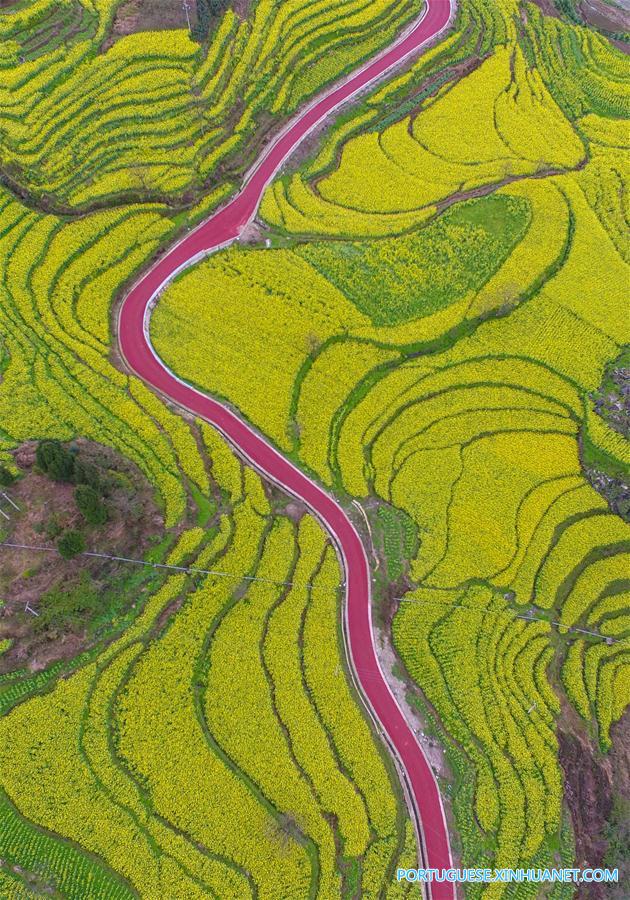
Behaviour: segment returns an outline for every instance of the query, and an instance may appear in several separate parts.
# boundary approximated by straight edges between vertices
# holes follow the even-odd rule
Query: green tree
[[[100,473],[98,467],[92,463],[84,460],[79,456],[75,457],[74,478],[75,485],[88,485],[101,494],[103,486]]]
[[[84,552],[85,550],[85,540],[81,532],[74,530],[67,530],[61,537],[58,542],[57,546],[60,554],[64,559],[69,560]]]
[[[53,540],[59,537],[64,530],[57,512],[53,512],[51,516],[44,526],[43,530],[49,540]]]
[[[0,464],[0,486],[10,486],[15,481],[16,477],[6,466]]]
[[[73,454],[63,446],[59,440],[44,440],[39,442],[36,452],[36,461],[39,468],[53,480],[64,482],[70,482],[74,479],[75,458]]]
[[[75,500],[79,510],[89,525],[102,525],[107,521],[108,515],[107,510],[96,490],[87,484],[79,484],[75,491]]]
[[[193,35],[199,40],[205,40],[209,34],[213,21],[220,17],[227,8],[229,4],[229,0],[197,0],[196,4],[197,12],[197,21],[193,29]]]

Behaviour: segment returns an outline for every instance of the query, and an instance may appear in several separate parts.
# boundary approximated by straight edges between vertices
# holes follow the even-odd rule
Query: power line
[[[300,583],[292,581],[283,581],[257,576],[233,573],[212,569],[208,569],[192,566],[181,566],[164,563],[155,563],[141,559],[124,557],[100,552],[85,551],[78,555],[91,558],[96,558],[138,565],[155,569],[162,569],[182,573],[192,574],[215,575],[220,577],[231,578],[241,581],[259,582],[276,585],[282,587],[302,587],[312,590],[316,587],[311,583]],[[60,556],[58,548],[34,545],[27,545],[8,542],[0,542],[0,546],[19,550],[53,553]],[[342,582],[340,587],[344,586],[346,582]]]
[[[393,597],[392,600],[402,603],[429,604],[440,604],[449,610],[460,609],[485,617],[492,616],[506,616],[512,620],[516,619],[532,622],[540,622],[564,629],[565,633],[582,634],[602,640],[610,644],[621,644],[630,643],[630,639],[604,635],[597,632],[531,614],[519,613],[511,609],[496,610],[475,608],[456,601],[442,601],[437,598]],[[144,560],[91,551],[85,551],[79,555],[86,557],[103,559],[187,574],[211,575],[243,581],[271,584],[281,587],[301,587],[312,591],[319,589],[311,582],[280,581],[260,576],[246,575],[192,566],[181,566],[164,563],[154,563]],[[20,550],[53,553],[59,555],[57,548],[34,545],[27,545],[8,542],[0,542],[0,546]],[[345,586],[345,580],[340,583],[337,591]]]
[[[450,609],[459,609],[475,613],[482,616],[507,616],[511,619],[518,619],[531,622],[540,622],[561,628],[567,633],[580,633],[606,641],[611,644],[624,643],[630,642],[629,638],[617,638],[613,636],[602,635],[601,633],[549,619],[531,614],[519,613],[511,609],[492,610],[475,608],[456,601],[443,601],[437,598],[398,597],[394,597],[393,600],[403,603],[413,603],[420,604],[424,603],[441,605]]]

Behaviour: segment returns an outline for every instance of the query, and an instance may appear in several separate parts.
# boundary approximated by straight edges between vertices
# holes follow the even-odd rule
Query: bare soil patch
[[[236,14],[243,20],[247,19],[249,16],[252,0],[233,0],[232,6]]]
[[[618,886],[589,884],[580,886],[575,895],[580,900],[606,900],[623,896],[623,884],[630,871],[627,846],[625,860],[614,852],[614,858],[609,858],[613,843],[623,846],[630,831],[630,820],[622,810],[630,810],[630,709],[611,730],[612,750],[604,756],[586,734],[583,723],[572,708],[564,700],[561,720],[558,727],[559,757],[564,774],[565,796],[570,812],[575,835],[577,866],[587,868],[608,865],[619,868],[620,880]],[[619,833],[625,825],[626,834],[625,838]]]
[[[198,19],[196,0],[125,0],[118,9],[110,32],[110,36],[104,46],[105,50],[121,37],[137,32],[189,28],[189,21],[193,29]],[[252,0],[233,0],[232,6],[237,15],[243,20],[248,17]]]
[[[626,54],[630,54],[630,44],[613,36],[630,30],[630,3],[626,0],[617,4],[603,0],[581,0],[576,5],[576,11],[581,21],[603,32],[614,46]],[[563,19],[563,14],[553,0],[531,0],[537,6],[545,16]],[[521,14],[526,15],[525,9]]]
[[[268,231],[262,223],[256,220],[251,221],[241,233],[239,237],[239,243],[244,246],[257,246],[261,244],[266,237]]]
[[[538,6],[542,13],[547,16],[557,18],[561,18],[560,14],[558,10],[554,4],[553,0],[532,0],[533,3]]]
[[[24,474],[9,488],[0,488],[7,496],[1,496],[0,540],[29,547],[49,547],[51,552],[0,547],[0,639],[11,638],[12,646],[0,656],[0,673],[24,666],[39,668],[53,660],[70,658],[90,644],[89,621],[81,617],[62,629],[37,627],[42,597],[54,590],[66,595],[81,584],[85,584],[98,594],[117,584],[129,573],[129,565],[113,560],[79,556],[64,560],[55,549],[59,536],[69,529],[79,529],[84,535],[88,551],[140,559],[164,534],[163,516],[155,503],[153,489],[134,464],[105,447],[80,439],[73,444],[82,460],[97,466],[105,479],[104,500],[109,519],[102,525],[89,526],[75,504],[75,484],[55,481],[37,471],[35,464],[35,442],[24,444],[14,454],[16,463]],[[124,600],[130,604],[135,598],[129,597]]]
[[[105,50],[118,39],[122,37],[136,32],[188,28],[184,0],[126,0],[118,9],[113,22],[109,38],[104,47]],[[187,0],[191,22],[195,21],[196,13],[194,0]]]
[[[579,5],[579,11],[585,22],[605,31],[616,33],[630,30],[630,11],[601,0],[583,0]]]

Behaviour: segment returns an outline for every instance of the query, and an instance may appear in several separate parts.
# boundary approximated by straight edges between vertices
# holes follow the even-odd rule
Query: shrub
[[[68,589],[66,585],[58,585],[45,593],[41,598],[39,608],[39,619],[37,623],[40,626],[60,626],[77,623],[82,617],[84,613],[94,610],[99,602],[99,596],[89,582],[89,578],[85,574],[78,583]]]
[[[93,525],[102,525],[107,521],[108,515],[107,510],[96,490],[88,484],[79,484],[75,491],[75,500],[78,508],[88,524]]]
[[[58,440],[44,440],[39,443],[36,452],[36,462],[41,471],[54,480],[64,482],[71,482],[74,476],[75,462],[74,456]]]
[[[0,486],[9,486],[15,481],[16,477],[6,466],[0,464]]]
[[[46,535],[49,540],[53,540],[59,537],[63,531],[63,527],[57,514],[53,513],[49,520],[45,524],[42,528],[42,530]]]
[[[81,532],[74,530],[69,530],[62,535],[57,545],[60,554],[64,559],[69,560],[84,552],[85,548],[85,540]]]

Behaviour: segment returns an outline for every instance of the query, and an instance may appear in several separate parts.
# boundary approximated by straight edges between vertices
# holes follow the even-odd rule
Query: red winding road
[[[121,351],[131,370],[157,390],[218,428],[255,467],[309,505],[334,539],[343,559],[346,577],[345,632],[351,667],[363,698],[392,752],[421,838],[423,866],[441,869],[452,866],[448,833],[438,787],[430,765],[387,684],[375,651],[371,618],[371,587],[369,566],[360,537],[340,505],[269,444],[259,433],[223,405],[179,380],[157,357],[148,338],[149,313],[161,289],[176,273],[212,251],[231,243],[254,217],[265,187],[285,160],[311,130],[340,105],[447,28],[454,0],[428,0],[424,15],[388,49],[300,112],[281,132],[252,169],[241,192],[166,253],[132,288],[120,308],[118,333]],[[455,893],[451,883],[434,883],[431,889],[432,900],[453,900]]]

